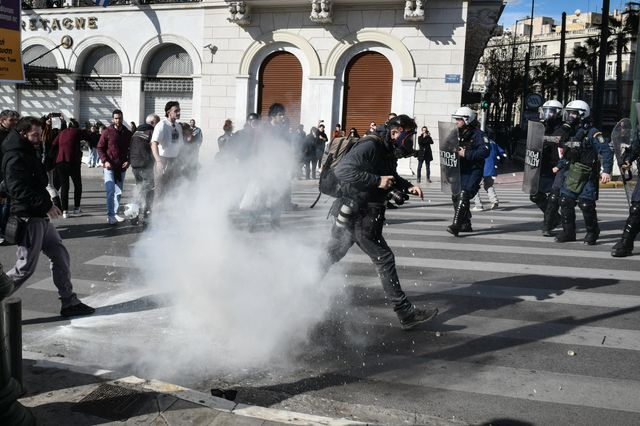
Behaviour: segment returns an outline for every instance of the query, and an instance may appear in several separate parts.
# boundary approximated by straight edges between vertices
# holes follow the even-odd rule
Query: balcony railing
[[[95,7],[97,2],[90,0],[22,0],[22,10],[33,9],[59,8],[78,7]],[[116,6],[141,5],[163,4],[184,3],[195,3],[203,1],[201,0],[109,0],[109,7]]]

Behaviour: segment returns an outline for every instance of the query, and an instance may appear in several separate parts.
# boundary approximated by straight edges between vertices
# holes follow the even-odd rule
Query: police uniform
[[[544,236],[552,236],[551,232],[556,226],[560,224],[559,206],[560,192],[564,176],[564,171],[554,173],[553,168],[557,166],[560,159],[560,155],[561,143],[567,139],[572,131],[571,126],[557,119],[553,120],[541,121],[545,126],[545,139],[543,145],[538,188],[538,192],[530,195],[530,200],[538,206],[544,214],[544,218],[542,230]]]
[[[485,158],[490,154],[489,141],[484,132],[472,125],[466,125],[459,130],[459,146],[465,149],[465,156],[460,158],[460,168],[461,192],[452,196],[454,211],[454,217],[451,226],[447,227],[447,231],[457,236],[458,232],[471,232],[471,223],[470,200],[473,199],[478,192],[483,178]]]
[[[632,194],[628,217],[625,224],[622,235],[621,240],[614,245],[611,252],[613,257],[623,257],[631,255],[633,251],[635,238],[640,231],[640,176],[638,176],[635,188]],[[640,139],[634,138],[630,149],[623,158],[623,162],[631,164],[640,158]]]
[[[604,172],[610,174],[613,167],[613,151],[599,130],[594,127],[580,127],[576,132],[565,144],[565,152],[564,157],[560,163],[566,168],[566,176],[560,192],[561,196],[560,201],[563,231],[556,238],[557,242],[575,241],[575,209],[576,203],[582,211],[587,231],[584,240],[585,244],[594,245],[600,233],[596,209],[596,201],[598,197],[600,170],[599,155],[602,159],[602,167]],[[579,192],[573,192],[577,188],[571,185],[575,171],[584,166],[590,167],[590,171],[586,180]]]

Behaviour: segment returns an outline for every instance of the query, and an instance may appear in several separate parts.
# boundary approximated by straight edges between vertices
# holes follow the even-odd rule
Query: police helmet
[[[452,116],[455,119],[461,119],[464,121],[465,125],[469,125],[475,121],[477,117],[477,113],[470,108],[465,106],[466,107],[461,107],[456,110]]]
[[[402,127],[406,131],[412,131],[416,129],[417,125],[414,120],[410,117],[404,114],[392,118],[386,123],[389,129],[398,127]]]
[[[577,100],[570,102],[566,105],[564,115],[564,120],[567,122],[572,124],[585,119],[590,116],[590,109],[589,105],[585,102],[581,100]]]
[[[544,103],[542,107],[542,114],[541,118],[544,120],[552,120],[560,116],[562,112],[563,108],[562,103],[554,99],[555,100],[550,100]]]

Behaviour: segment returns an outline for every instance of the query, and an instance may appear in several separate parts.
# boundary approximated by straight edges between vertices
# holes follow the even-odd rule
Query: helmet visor
[[[574,124],[578,122],[579,122],[581,116],[580,111],[576,110],[566,110],[565,112],[564,121],[565,121],[570,124]]]
[[[547,120],[553,120],[557,117],[559,112],[557,108],[553,107],[548,107],[544,108],[543,106],[542,111],[542,119],[546,121]]]

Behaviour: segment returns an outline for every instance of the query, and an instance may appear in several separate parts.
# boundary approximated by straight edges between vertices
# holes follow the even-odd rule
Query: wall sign
[[[88,17],[62,18],[63,19],[55,18],[32,18],[21,22],[23,30],[36,31],[41,30],[48,31],[71,30],[97,29],[98,28],[97,24],[98,18],[93,16]]]
[[[20,19],[21,11],[21,0],[2,0],[0,4],[0,82],[20,82],[24,81],[24,70],[22,60]]]
[[[461,81],[461,75],[459,74],[446,74],[445,77],[445,83],[452,84],[459,84]]]

